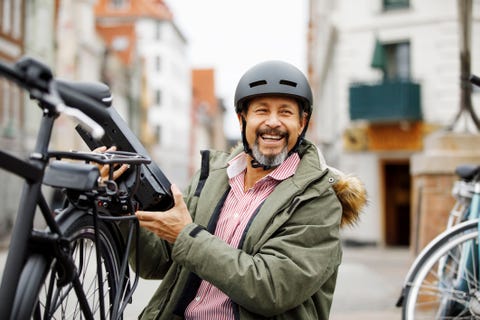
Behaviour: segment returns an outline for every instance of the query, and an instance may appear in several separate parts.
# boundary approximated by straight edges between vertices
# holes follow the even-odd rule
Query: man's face
[[[284,161],[288,153],[295,145],[306,124],[306,114],[300,116],[299,105],[295,99],[281,96],[267,96],[251,99],[247,110],[244,114],[246,122],[245,132],[247,141],[255,157],[260,163],[273,166],[278,165]],[[239,115],[240,126],[242,125],[241,116]]]

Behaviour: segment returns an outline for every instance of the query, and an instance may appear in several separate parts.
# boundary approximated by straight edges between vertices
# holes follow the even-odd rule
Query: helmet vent
[[[280,79],[279,84],[286,85],[294,87],[297,87],[297,84],[298,83],[287,80],[281,80]]]
[[[250,88],[251,88],[262,85],[266,85],[267,83],[267,81],[265,80],[261,80],[253,82],[252,82],[249,84]]]

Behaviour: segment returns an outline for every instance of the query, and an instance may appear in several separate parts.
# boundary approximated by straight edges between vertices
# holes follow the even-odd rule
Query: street
[[[401,309],[394,306],[400,293],[404,277],[413,258],[408,248],[349,247],[348,247],[344,251],[344,259],[340,267],[330,320],[393,320],[400,319]],[[128,320],[135,319],[149,300],[158,286],[159,281],[141,279],[133,297],[133,302],[125,310],[124,318]],[[6,250],[0,252],[0,263],[2,272],[6,256]]]
[[[335,320],[391,320],[400,319],[401,309],[394,306],[400,294],[404,278],[409,267],[414,258],[407,247],[395,248],[356,247],[344,249],[344,258],[339,270],[339,274],[330,319]]]
[[[393,320],[400,319],[402,309],[394,307],[400,293],[405,275],[413,258],[408,248],[380,248],[368,246],[364,247],[344,247],[344,258],[339,270],[338,280],[331,312],[330,320]],[[134,296],[133,303],[126,309],[125,319],[135,319],[149,299],[158,285],[158,281],[146,280],[142,279]]]

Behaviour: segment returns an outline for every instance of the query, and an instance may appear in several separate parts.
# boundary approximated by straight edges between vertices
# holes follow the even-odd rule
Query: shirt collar
[[[279,181],[284,180],[294,175],[300,161],[300,156],[296,152],[292,154],[274,170],[267,175],[267,176]],[[236,176],[241,173],[246,169],[247,165],[247,155],[244,151],[228,162],[227,174],[230,179]]]

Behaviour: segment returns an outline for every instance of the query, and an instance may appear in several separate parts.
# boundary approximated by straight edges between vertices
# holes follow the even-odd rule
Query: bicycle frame
[[[471,294],[468,281],[468,274],[480,274],[480,267],[476,264],[471,262],[474,261],[478,261],[480,256],[480,247],[477,240],[477,244],[468,242],[462,249],[458,256],[459,258],[459,262],[457,268],[458,272],[454,281],[452,289]],[[473,221],[478,219],[480,215],[480,182],[477,175],[473,182],[473,191],[468,214],[467,221]],[[451,316],[455,311],[457,304],[456,300],[449,301],[445,299],[441,312],[442,316]],[[440,280],[445,277],[446,266],[450,257],[444,257],[439,260],[438,272]],[[471,270],[476,265],[478,270]],[[477,224],[477,227],[480,232],[480,224]],[[438,286],[442,286],[441,282]]]
[[[456,172],[460,179],[455,182],[452,188],[452,194],[456,200],[449,214],[446,227],[446,231],[450,229],[462,222],[473,218],[471,211],[471,204],[475,189],[475,184],[478,179],[477,174],[477,168],[474,166],[468,165],[465,165],[457,167]],[[426,245],[420,253],[419,253],[407,272],[403,286],[399,297],[396,303],[397,308],[398,307],[402,306],[405,293],[405,290],[423,262],[423,261],[430,251],[437,245],[438,240],[442,237],[438,236]]]
[[[43,256],[57,259],[66,275],[64,281],[72,284],[85,319],[93,319],[93,315],[73,260],[69,253],[69,240],[64,237],[61,227],[55,218],[42,190],[46,170],[52,157],[60,159],[66,158],[106,164],[110,164],[110,180],[113,175],[113,163],[126,163],[135,165],[132,176],[134,181],[127,200],[117,212],[122,213],[133,213],[135,208],[132,198],[140,180],[140,165],[150,164],[151,160],[143,156],[133,157],[134,153],[118,152],[120,156],[125,155],[124,159],[108,159],[88,153],[66,152],[50,152],[48,149],[54,123],[59,114],[60,99],[51,92],[52,77],[48,68],[33,60],[27,60],[16,65],[17,69],[11,69],[0,62],[0,74],[16,82],[27,90],[43,110],[40,126],[34,148],[26,161],[0,150],[0,168],[13,173],[24,179],[24,181],[15,223],[13,227],[9,250],[0,287],[0,313],[4,319],[11,319],[16,294],[19,289],[19,280],[28,256],[33,252],[39,252]],[[92,199],[89,208],[93,213],[93,222],[95,231],[100,220],[110,221],[131,220],[124,246],[125,251],[121,255],[120,272],[122,276],[116,286],[123,289],[129,286],[124,296],[120,296],[121,292],[117,291],[113,303],[111,318],[115,319],[122,314],[138,283],[138,274],[135,274],[134,282],[130,286],[130,279],[128,275],[128,253],[132,245],[134,232],[138,233],[139,225],[135,215],[125,216],[111,216],[98,214],[97,207]],[[85,108],[95,121],[104,119],[109,115],[102,110],[102,105],[88,97],[77,93],[70,88],[63,88],[68,96],[81,102],[77,109]],[[39,232],[33,229],[34,218],[37,213],[38,208],[46,222],[48,232]],[[100,264],[101,254],[97,231],[94,240],[96,251],[98,283],[102,284],[102,272]],[[105,307],[103,299],[100,299],[101,318],[105,319]],[[88,177],[94,184],[99,176],[97,171],[97,176]],[[78,119],[87,122],[94,122],[90,117]],[[24,78],[19,77],[20,71],[25,71]],[[65,111],[67,107],[60,104],[60,110]],[[100,296],[103,296],[102,286],[99,285]],[[99,128],[98,123],[91,124]],[[66,217],[72,219],[76,217]]]
[[[6,319],[10,319],[10,314],[18,283],[23,264],[26,257],[27,247],[32,227],[36,209],[38,202],[42,213],[49,227],[59,233],[59,231],[54,222],[50,212],[45,212],[49,208],[41,190],[43,175],[48,160],[47,153],[48,143],[49,143],[55,116],[45,109],[44,115],[41,122],[39,133],[34,150],[28,162],[17,159],[12,163],[13,158],[2,152],[0,158],[0,163],[4,169],[10,169],[18,163],[22,163],[27,170],[15,173],[26,180],[24,184],[17,215],[16,221],[13,228],[9,251],[0,288],[0,314],[4,315]],[[81,297],[79,297],[81,303],[83,302]],[[16,254],[9,254],[13,252]]]
[[[472,258],[476,260],[480,257],[480,247],[477,243],[476,248],[472,248],[468,246],[463,247],[460,255],[459,272],[458,280],[454,287],[463,291],[467,291],[468,287],[464,275],[465,273],[480,274],[480,266],[478,266],[478,270],[470,270],[471,266],[475,265],[470,262]],[[474,185],[474,190],[472,198],[468,220],[476,219],[480,217],[480,181],[476,181]],[[480,232],[480,224],[478,224],[478,229]]]
[[[35,247],[41,250],[48,250],[54,247],[55,257],[60,260],[70,278],[79,301],[80,306],[86,319],[93,319],[91,310],[70,256],[63,253],[68,251],[61,246],[69,244],[61,241],[62,233],[53,217],[52,212],[41,190],[44,173],[50,158],[47,147],[49,143],[54,121],[57,115],[45,109],[34,151],[31,155],[28,162],[10,156],[4,152],[0,153],[1,167],[10,171],[20,163],[22,168],[26,170],[15,173],[25,179],[15,224],[13,228],[9,251],[0,288],[0,312],[6,319],[10,319],[15,294],[18,288],[19,279],[31,240],[37,243]],[[33,223],[38,205],[48,227],[53,232],[48,235],[32,234]],[[103,316],[105,307],[100,299],[101,310]],[[97,245],[97,259],[101,253]],[[123,265],[128,265],[126,255]],[[100,274],[100,282],[102,278]],[[131,241],[130,236],[129,245]]]
[[[451,318],[460,314],[477,318],[480,316],[480,292],[478,286],[478,276],[480,272],[480,265],[475,263],[480,261],[480,165],[463,165],[457,167],[455,173],[463,179],[456,181],[452,191],[457,200],[450,212],[446,230],[433,239],[420,253],[413,262],[408,272],[403,285],[401,294],[395,306],[403,308],[403,319],[413,319],[417,311],[421,313],[428,303],[432,304],[431,312],[435,313],[435,318]],[[480,86],[480,78],[472,75],[469,81],[475,85]],[[428,299],[432,296],[432,302]],[[471,231],[476,229],[475,234]],[[419,292],[423,288],[424,292]]]

